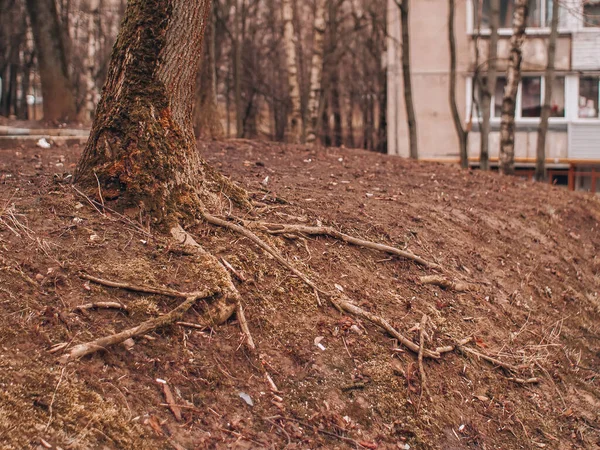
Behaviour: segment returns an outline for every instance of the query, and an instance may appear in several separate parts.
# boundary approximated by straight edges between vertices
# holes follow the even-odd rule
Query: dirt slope
[[[427,164],[345,149],[309,149],[246,141],[201,144],[209,161],[249,189],[262,207],[244,216],[274,222],[330,225],[354,235],[408,249],[443,266],[446,277],[469,284],[469,291],[458,292],[420,283],[420,277],[437,273],[409,262],[326,238],[290,239],[261,235],[326,290],[341,289],[361,307],[384,317],[417,344],[419,340],[418,323],[428,315],[426,348],[436,348],[473,335],[469,348],[520,368],[513,374],[468,354],[452,352],[435,361],[424,360],[428,391],[422,396],[417,357],[374,325],[318,304],[312,291],[251,242],[232,233],[203,224],[190,230],[207,249],[226,260],[246,278],[237,285],[246,302],[246,314],[263,362],[281,393],[274,399],[255,358],[247,353],[237,322],[207,331],[178,326],[135,340],[133,347],[120,346],[63,366],[49,349],[57,343],[77,344],[129,327],[173,308],[176,300],[103,287],[79,278],[80,271],[105,278],[192,290],[210,283],[210,275],[198,269],[194,259],[162,239],[148,236],[135,216],[123,222],[116,214],[101,215],[66,182],[80,151],[77,147],[2,149],[0,157],[0,447],[84,449],[228,448],[531,449],[600,449],[600,203],[592,196],[437,164]],[[100,301],[120,302],[129,310],[74,311],[77,305]],[[179,421],[167,405],[159,378],[166,381],[182,411]],[[510,378],[539,378],[537,384],[519,384]],[[202,304],[185,321],[197,323]],[[238,394],[247,393],[254,405],[249,407]]]

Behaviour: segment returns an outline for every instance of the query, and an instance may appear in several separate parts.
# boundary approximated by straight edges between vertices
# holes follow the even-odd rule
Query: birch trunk
[[[123,24],[113,51],[107,80],[87,144],[77,168],[75,181],[93,196],[101,189],[104,201],[117,201],[117,206],[140,208],[140,213],[149,217],[154,224],[170,226],[182,219],[192,219],[200,201],[210,198],[211,185],[218,189],[217,184],[224,181],[199,157],[193,133],[192,118],[197,73],[202,52],[203,33],[211,4],[210,0],[129,0]]]
[[[461,119],[456,101],[456,49],[454,23],[455,11],[455,0],[449,0],[448,27],[448,34],[450,54],[450,69],[449,92],[449,98],[451,111],[454,124],[458,138],[459,144],[460,165],[464,169],[468,168],[468,154],[467,150],[468,136],[468,132],[465,128]]]
[[[410,46],[409,23],[409,0],[396,0],[397,4],[400,9],[401,23],[402,47],[402,66],[403,78],[404,96],[407,119],[407,123],[409,132],[409,138],[410,158],[414,159],[418,159],[417,125],[412,92],[412,87],[410,63]]]
[[[507,82],[503,98],[500,135],[500,172],[506,175],[514,173],[515,120],[516,99],[519,83],[521,79],[522,48],[525,37],[525,31],[528,13],[528,0],[515,0],[515,7],[513,19],[513,33],[510,40],[510,50],[508,66],[506,78]]]
[[[326,0],[316,0],[316,6],[314,22],[313,52],[312,56],[310,76],[310,90],[307,111],[308,120],[307,123],[306,139],[307,143],[314,143],[316,139],[317,128],[319,116],[319,104],[322,93],[322,77],[325,31],[326,31],[325,12]]]
[[[286,141],[290,143],[300,143],[302,138],[303,126],[301,107],[300,89],[298,73],[298,66],[295,34],[293,22],[293,10],[291,0],[282,0],[283,11],[284,33],[283,37],[285,50],[288,80],[290,111],[287,118],[286,135]]]
[[[545,78],[544,102],[542,110],[538,134],[536,154],[536,166],[535,177],[536,181],[544,181],[546,173],[545,167],[546,151],[546,138],[548,127],[548,122],[551,111],[551,104],[553,84],[555,77],[555,67],[556,43],[558,34],[559,12],[559,0],[552,0],[552,12],[551,33],[549,39],[548,47],[547,66],[544,78]]]
[[[481,94],[481,112],[482,116],[480,134],[480,169],[485,171],[489,170],[489,136],[490,132],[491,104],[492,97],[495,92],[497,81],[497,60],[498,34],[500,11],[500,0],[490,0],[490,26],[489,57],[487,63],[488,68],[487,73],[486,82],[481,84],[483,87]]]

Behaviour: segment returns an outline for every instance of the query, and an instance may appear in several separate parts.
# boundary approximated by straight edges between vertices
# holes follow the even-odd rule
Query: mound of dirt
[[[341,291],[360,307],[383,318],[416,345],[433,351],[448,346],[456,348],[419,363],[419,356],[367,319],[337,311],[303,282],[248,238],[201,222],[189,230],[198,242],[233,268],[257,354],[250,354],[236,317],[216,328],[202,323],[207,302],[199,302],[179,325],[167,327],[63,365],[60,354],[72,346],[126,329],[170,311],[182,300],[103,286],[82,278],[81,273],[112,280],[189,292],[210,286],[214,281],[195,256],[151,231],[146,221],[126,211],[122,215],[93,205],[68,183],[81,149],[65,146],[45,150],[23,147],[0,150],[0,436],[1,448],[117,449],[200,448],[536,449],[600,448],[600,202],[593,196],[440,164],[420,163],[348,149],[313,149],[239,140],[199,145],[210,163],[248,189],[257,207],[243,213],[225,201],[221,216],[238,215],[247,220],[330,227],[350,235],[408,250],[441,266],[440,270],[427,268],[412,261],[322,236],[256,233],[325,291]],[[112,308],[78,308],[96,302],[113,302]]]

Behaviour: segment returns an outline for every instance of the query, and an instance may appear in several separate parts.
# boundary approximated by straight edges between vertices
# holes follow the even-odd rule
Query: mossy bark
[[[138,207],[153,219],[155,224],[170,225],[194,215],[196,209],[211,198],[210,192],[226,191],[236,197],[243,197],[243,192],[208,166],[198,153],[193,133],[192,119],[197,74],[202,53],[203,34],[211,4],[210,0],[190,2],[183,0],[129,0],[121,30],[114,47],[108,75],[88,142],[78,165],[75,180],[90,193],[98,192],[98,184],[105,200],[116,200],[121,207]]]

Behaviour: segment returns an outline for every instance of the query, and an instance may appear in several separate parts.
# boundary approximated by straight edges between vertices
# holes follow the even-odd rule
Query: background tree
[[[72,121],[76,119],[77,113],[73,90],[68,71],[66,54],[67,46],[63,29],[60,24],[57,8],[54,0],[27,0],[26,4],[36,45],[39,70],[44,101],[43,105],[44,111],[44,119],[48,121]]]
[[[506,77],[507,81],[502,104],[500,136],[500,171],[505,175],[514,173],[514,148],[516,97],[521,77],[522,49],[525,36],[525,32],[528,14],[528,0],[515,0],[515,8],[513,18],[513,33],[510,40],[510,52]]]
[[[215,48],[215,19],[214,10],[211,6],[211,11],[209,20],[207,20],[204,34],[203,57],[200,71],[198,73],[197,83],[196,102],[194,110],[194,130],[196,138],[215,139],[223,137],[224,131],[219,115],[217,102],[216,83]]]
[[[558,0],[552,0],[552,10],[551,33],[549,38],[547,54],[547,65],[544,77],[545,81],[544,98],[544,102],[541,113],[540,125],[538,129],[538,133],[536,153],[536,162],[535,179],[538,181],[544,181],[546,174],[545,166],[546,152],[546,138],[548,127],[548,122],[551,112],[552,93],[555,76],[556,43],[558,35],[559,11],[560,6]]]
[[[417,124],[413,101],[411,76],[410,61],[410,44],[409,21],[409,0],[394,0],[400,10],[401,23],[402,49],[402,66],[404,94],[404,101],[406,110],[409,135],[410,158],[418,159]]]
[[[314,142],[317,137],[317,131],[319,112],[319,106],[322,94],[323,53],[324,49],[324,40],[326,29],[325,17],[326,13],[326,0],[316,0],[314,20],[313,45],[313,50],[310,71],[310,84],[309,99],[307,109],[307,118],[306,139],[308,143]]]
[[[489,18],[490,28],[489,48],[487,64],[487,72],[486,76],[483,80],[479,79],[478,85],[480,93],[481,124],[480,131],[480,168],[485,171],[489,170],[489,143],[491,108],[491,101],[496,89],[497,80],[498,48],[498,32],[500,16],[500,0],[490,0],[490,14]]]
[[[289,92],[290,110],[287,121],[286,130],[286,141],[293,143],[299,143],[302,139],[304,124],[302,115],[300,87],[300,83],[298,73],[298,62],[296,44],[296,38],[294,28],[294,20],[293,9],[291,0],[282,0],[282,7],[284,31],[283,36],[286,58],[286,64]]]
[[[450,58],[449,101],[453,120],[459,143],[459,147],[460,163],[462,168],[468,168],[468,131],[464,126],[458,110],[456,99],[456,53],[455,30],[454,24],[455,18],[455,0],[449,0],[448,5],[448,34]]]

